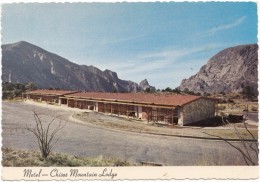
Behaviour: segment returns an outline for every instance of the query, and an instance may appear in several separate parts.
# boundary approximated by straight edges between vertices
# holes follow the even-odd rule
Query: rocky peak
[[[118,80],[118,76],[117,73],[107,69],[103,72],[113,78],[114,80]]]
[[[209,60],[206,65],[203,66],[198,73],[194,75],[187,79],[182,80],[180,87],[179,87],[182,91],[186,88],[194,92],[205,93],[218,93],[222,92],[227,93],[232,92],[236,93],[242,91],[242,85],[257,88],[258,72],[257,74],[258,58],[258,44],[252,44],[250,45],[242,45],[225,49],[221,51],[211,58]]]
[[[151,92],[152,91],[155,91],[155,87],[149,85],[148,81],[149,80],[146,79],[142,80],[139,84],[140,90],[143,91],[144,91],[149,88]]]
[[[139,86],[146,86],[146,85],[150,86],[147,79],[142,80],[139,84]]]

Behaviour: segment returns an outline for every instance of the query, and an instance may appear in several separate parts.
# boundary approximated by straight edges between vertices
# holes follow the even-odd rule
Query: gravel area
[[[168,128],[176,128],[178,127],[159,124],[155,124],[149,123],[146,121],[137,120],[132,118],[128,118],[120,117],[113,115],[101,113],[93,112],[81,112],[79,113],[75,114],[74,113],[73,118],[78,119],[82,121],[96,125],[107,128],[121,129],[123,130],[141,132],[160,132],[162,127],[163,129],[164,127],[164,131],[168,131],[170,135],[171,131],[172,130]],[[157,125],[158,126],[153,126],[153,125]]]
[[[241,132],[242,136],[248,139],[252,139],[251,135],[244,129],[242,128],[243,124],[241,123],[237,123],[235,124],[231,123],[229,127],[189,127],[184,127],[168,125],[157,123],[148,123],[147,121],[143,121],[130,118],[120,117],[113,115],[102,113],[98,113],[93,111],[91,112],[81,112],[77,113],[72,116],[75,119],[82,121],[83,123],[92,124],[99,127],[104,128],[114,129],[142,133],[150,133],[167,135],[178,136],[202,137],[213,138],[217,138],[207,134],[217,135],[229,139],[234,139],[238,138],[234,131],[233,127],[236,125]],[[258,137],[258,131],[255,125],[252,129],[250,126],[250,129],[256,138]]]

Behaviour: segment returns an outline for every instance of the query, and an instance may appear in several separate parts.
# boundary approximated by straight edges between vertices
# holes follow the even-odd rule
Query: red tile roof
[[[166,94],[136,93],[111,93],[91,92],[80,92],[78,93],[71,94],[69,95],[65,95],[65,97],[84,98],[96,100],[104,100],[126,102],[134,103],[132,102],[139,103],[147,104],[151,105],[155,104],[156,105],[177,106],[182,106],[196,100],[204,97],[190,95],[170,94]],[[205,98],[208,99],[210,98]]]
[[[32,91],[27,92],[25,93],[34,94],[49,95],[55,95],[59,96],[67,94],[70,94],[78,92],[79,91],[74,91],[58,90],[34,90]]]

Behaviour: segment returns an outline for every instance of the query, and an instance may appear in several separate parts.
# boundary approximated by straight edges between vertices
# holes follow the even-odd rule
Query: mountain
[[[118,78],[117,73],[109,70],[102,71],[94,66],[79,65],[71,62],[68,60],[34,45],[24,41],[18,42],[18,43],[2,45],[2,80],[14,83],[24,83],[33,82],[37,84],[39,88],[57,88],[71,90],[97,91],[106,92],[136,92],[141,90],[137,83],[130,81],[122,80]]]
[[[148,81],[146,80],[148,79],[146,79],[142,80],[139,84],[139,87],[141,91],[147,91],[145,90],[149,89],[149,91],[154,91],[157,89],[154,87],[149,85]]]
[[[219,92],[229,93],[231,92],[236,93],[241,92],[243,87],[248,86],[252,87],[257,90],[258,86],[257,84],[258,78],[258,74],[257,70],[258,64],[258,44],[253,44],[249,45],[242,45],[225,49],[221,51],[211,58],[209,60],[206,65],[202,66],[199,72],[187,79],[182,80],[181,84],[178,88],[183,91],[186,88],[193,92],[206,93],[221,93]]]

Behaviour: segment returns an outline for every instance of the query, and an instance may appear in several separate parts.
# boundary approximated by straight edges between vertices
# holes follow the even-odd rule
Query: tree
[[[251,100],[257,97],[258,93],[258,91],[252,87],[250,86],[244,86],[242,89],[242,90],[241,94],[246,98],[249,100]]]
[[[2,85],[2,92],[3,90],[2,98],[5,99],[15,99],[13,98],[18,97],[22,96],[22,93],[26,91],[25,85],[18,83],[3,82]]]
[[[173,91],[171,92],[179,94],[182,92],[177,88],[171,90]]]
[[[185,88],[183,91],[184,93],[189,94],[189,92],[190,92],[188,88]]]
[[[53,122],[58,118],[56,117],[54,117],[47,125],[47,127],[45,127],[44,128],[43,123],[38,114],[34,111],[33,112],[34,120],[36,125],[35,126],[33,129],[28,127],[26,124],[26,129],[34,134],[37,139],[38,144],[41,154],[44,159],[46,159],[50,153],[57,142],[58,142],[59,138],[56,139],[56,136],[57,132],[61,130],[65,127],[66,123],[65,121],[64,123],[60,120],[57,127],[52,127]]]
[[[227,94],[223,91],[221,91],[220,94],[224,96]]]
[[[25,89],[28,91],[36,90],[37,89],[37,85],[32,82],[30,82],[25,85]]]
[[[210,93],[204,92],[203,96],[210,96]]]
[[[21,97],[22,95],[22,93],[26,92],[24,91],[29,91],[37,89],[37,87],[34,83],[30,82],[26,84],[16,83],[6,82],[2,82],[2,92],[3,90],[2,98],[5,99],[14,99],[16,97]]]
[[[145,92],[150,93],[151,91],[150,87],[147,87],[145,90]]]
[[[197,92],[198,93],[194,93],[196,94],[194,95],[201,96],[201,93]]]
[[[164,90],[167,92],[172,92],[172,89],[169,87],[168,87]]]

